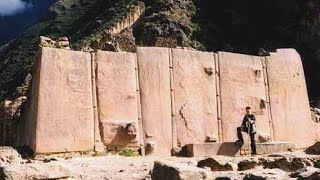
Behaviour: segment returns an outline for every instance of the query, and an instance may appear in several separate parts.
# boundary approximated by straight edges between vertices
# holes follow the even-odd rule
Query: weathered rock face
[[[92,100],[91,71],[91,58],[89,53],[79,52],[49,48],[42,48],[36,62],[37,67],[33,81],[32,90],[32,104],[29,111],[29,116],[23,127],[23,132],[21,136],[21,144],[26,144],[33,148],[37,153],[76,151],[87,151],[93,149],[94,128]]]
[[[312,123],[310,114],[310,110],[304,74],[303,68],[299,54],[295,50],[289,49],[279,49],[276,54],[271,54],[271,56],[266,58],[266,62],[268,73],[269,90],[272,119],[272,123],[275,141],[291,141],[296,143],[298,147],[306,147],[313,144],[315,142],[317,133],[315,127]]]
[[[222,106],[221,108],[223,137],[223,141],[233,141],[237,139],[236,134],[236,128],[241,125],[246,106],[250,106],[252,108],[257,120],[257,130],[259,133],[270,134],[269,113],[269,106],[267,103],[267,95],[265,83],[265,76],[263,66],[263,61],[259,58],[261,57],[222,52],[218,52],[220,69],[221,102]]]
[[[176,123],[178,144],[182,146],[193,143],[204,143],[209,136],[208,140],[215,138],[218,139],[218,129],[217,112],[216,87],[214,86],[216,83],[214,54],[194,51],[174,49],[173,48],[172,53],[174,100]]]
[[[138,116],[137,78],[136,75],[136,55],[132,53],[118,53],[97,51],[97,94],[99,113],[100,127],[103,141],[106,146],[137,146],[139,137]]]
[[[161,180],[166,179],[171,180],[190,179],[207,179],[207,177],[209,173],[204,170],[200,168],[194,167],[187,164],[180,163],[176,163],[168,161],[160,162],[162,161],[156,161],[153,168],[152,173],[152,179],[157,180]]]
[[[139,79],[140,83],[141,105],[142,117],[143,121],[146,150],[147,153],[151,153],[155,155],[170,156],[172,147],[172,122],[171,117],[172,113],[171,106],[170,77],[170,73],[169,69],[170,65],[169,54],[171,49],[165,48],[137,48],[138,57]]]

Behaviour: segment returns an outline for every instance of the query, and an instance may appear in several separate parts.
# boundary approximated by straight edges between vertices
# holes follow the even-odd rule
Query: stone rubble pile
[[[196,163],[190,161],[184,162],[163,161],[161,160],[155,162],[151,174],[153,180],[158,180],[165,179],[169,180],[188,179],[288,179],[292,178],[305,179],[320,179],[320,170],[317,165],[320,161],[320,157],[314,156],[284,154],[282,155],[274,155],[266,156],[233,158],[220,156],[201,159]]]
[[[71,49],[70,47],[70,43],[68,38],[66,37],[60,37],[55,40],[52,39],[48,37],[42,36],[40,36],[40,46],[43,47],[48,47],[64,49],[70,50]]]
[[[109,155],[107,156],[96,156],[88,155],[86,156],[66,158],[43,155],[44,157],[40,159],[22,159],[18,152],[14,149],[10,147],[0,147],[0,179],[9,180],[30,180],[36,179],[40,180],[49,179],[115,179],[164,180],[199,180],[203,179],[207,180],[220,179],[285,179],[320,179],[320,156],[310,155],[301,152],[280,154],[260,155],[251,157],[237,157],[219,156],[195,158],[182,158],[172,157],[168,158],[160,157],[126,157]]]

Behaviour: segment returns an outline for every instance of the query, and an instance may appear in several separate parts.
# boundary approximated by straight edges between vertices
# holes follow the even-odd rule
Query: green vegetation
[[[16,98],[16,88],[22,85],[27,75],[31,70],[33,66],[33,59],[39,47],[39,36],[57,37],[66,36],[69,38],[72,48],[79,49],[86,44],[95,41],[99,41],[101,38],[105,29],[114,25],[120,19],[124,18],[128,11],[131,4],[136,2],[133,0],[60,0],[52,7],[47,17],[40,22],[30,28],[19,37],[11,42],[8,47],[4,48],[0,51],[0,101],[4,98]]]
[[[133,149],[129,148],[125,147],[127,148],[122,149],[119,154],[119,155],[127,157],[132,157],[139,156],[138,152],[134,151]]]

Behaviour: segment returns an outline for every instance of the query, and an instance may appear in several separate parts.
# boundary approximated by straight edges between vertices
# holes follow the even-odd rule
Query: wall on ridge
[[[295,144],[300,148],[306,147],[313,144],[317,131],[312,124],[310,113],[305,80],[300,57],[294,49],[281,49],[267,57],[263,57],[223,52],[213,53],[179,49],[139,47],[136,53],[97,52],[92,54],[67,50],[48,48],[42,48],[37,58],[33,81],[31,105],[29,109],[27,121],[21,127],[20,145],[30,145],[38,153],[43,153],[92,150],[97,142],[102,142],[107,148],[140,147],[145,147],[147,155],[170,156],[173,147],[203,143],[216,140],[220,142],[236,141],[236,128],[241,125],[245,106],[251,106],[257,118],[257,129],[259,134],[268,135],[276,141],[288,141]],[[96,110],[96,98],[98,111]]]

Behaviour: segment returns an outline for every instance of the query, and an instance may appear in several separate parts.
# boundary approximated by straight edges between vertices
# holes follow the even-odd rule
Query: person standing
[[[245,108],[246,112],[241,125],[242,126],[237,128],[237,133],[238,139],[236,143],[237,144],[241,146],[244,142],[242,132],[246,132],[250,136],[251,148],[251,153],[252,155],[256,155],[256,144],[255,140],[256,128],[256,118],[254,114],[252,114],[251,109],[249,106]]]

